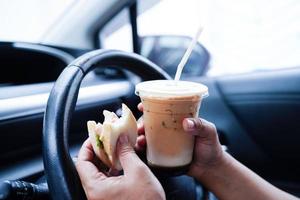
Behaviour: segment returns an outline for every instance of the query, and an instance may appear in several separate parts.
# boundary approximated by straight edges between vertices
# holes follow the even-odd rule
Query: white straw
[[[191,54],[196,44],[199,37],[203,30],[203,28],[204,27],[200,26],[196,34],[189,45],[189,46],[186,51],[179,64],[177,68],[176,74],[175,77],[175,81],[178,81],[180,79],[183,69]]]

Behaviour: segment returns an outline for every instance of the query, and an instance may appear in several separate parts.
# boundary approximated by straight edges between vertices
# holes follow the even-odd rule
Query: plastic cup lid
[[[209,95],[207,86],[204,85],[199,83],[186,81],[163,80],[154,80],[152,81],[148,81],[142,82],[137,84],[135,88],[135,94],[139,96],[158,97],[187,96],[195,95],[199,95],[201,98],[205,98]]]

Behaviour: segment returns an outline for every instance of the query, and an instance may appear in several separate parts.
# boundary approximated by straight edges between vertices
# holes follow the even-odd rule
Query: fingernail
[[[185,128],[188,130],[193,130],[195,128],[195,124],[192,120],[188,119],[185,120],[186,124],[185,122]]]
[[[124,145],[128,144],[128,137],[125,135],[121,135],[119,139],[120,144]]]

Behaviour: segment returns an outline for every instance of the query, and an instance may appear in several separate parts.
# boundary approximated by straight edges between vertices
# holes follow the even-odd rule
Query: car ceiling
[[[86,1],[82,0],[80,1],[75,1],[69,8],[49,30],[44,36],[41,41],[42,44],[64,46],[64,47],[77,48],[90,49],[95,48],[94,39],[95,34],[98,34],[98,30],[105,25],[108,20],[110,19],[127,5],[129,5],[135,2],[135,0],[96,0]],[[160,1],[161,0],[147,0],[147,2],[143,2],[139,8],[139,12],[141,13],[147,10]],[[80,29],[78,29],[78,25],[80,25]]]
[[[93,35],[98,26],[103,23],[127,4],[134,2],[133,0],[94,0],[88,1],[82,0],[80,1],[75,1],[59,20],[53,24],[53,25],[49,30],[44,36],[40,42],[44,44],[58,45],[67,47],[86,48],[93,48]],[[80,25],[80,28],[77,27]]]

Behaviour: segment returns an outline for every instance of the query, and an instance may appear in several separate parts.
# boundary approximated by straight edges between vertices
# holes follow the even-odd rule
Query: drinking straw
[[[191,54],[193,49],[194,49],[195,46],[199,37],[203,30],[203,28],[204,27],[200,26],[195,36],[194,36],[187,49],[178,66],[177,69],[175,77],[175,79],[173,80],[178,81],[180,79],[183,69]]]

